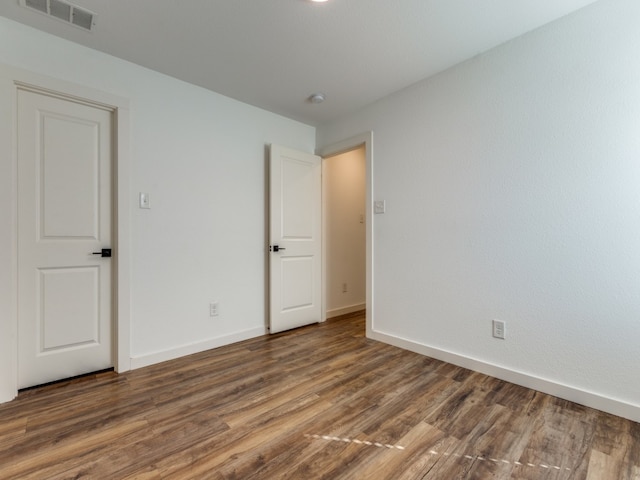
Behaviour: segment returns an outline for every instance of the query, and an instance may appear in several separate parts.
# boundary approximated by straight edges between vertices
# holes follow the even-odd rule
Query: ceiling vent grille
[[[62,0],[19,0],[21,6],[29,8],[57,19],[81,28],[85,30],[91,31],[95,25],[96,15],[92,12]]]

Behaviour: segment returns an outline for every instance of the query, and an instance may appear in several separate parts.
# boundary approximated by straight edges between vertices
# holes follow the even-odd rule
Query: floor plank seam
[[[544,463],[537,463],[515,461],[478,455],[461,454],[457,453],[441,452],[432,449],[427,452],[430,456],[444,457],[449,457],[468,460],[484,462],[484,461],[496,464],[512,465],[518,467],[541,468],[539,469],[560,471],[564,469],[560,466]],[[309,434],[304,434],[304,438],[309,438],[317,440],[323,440],[329,442],[335,442],[352,443],[367,446],[374,446],[378,448],[394,449],[401,450],[406,450],[405,446],[382,443],[365,440],[353,439],[346,437],[341,437],[329,435]],[[564,471],[571,471],[571,468],[565,466]]]
[[[337,441],[345,443],[352,443],[360,445],[370,446],[374,446],[380,448],[394,449],[401,450],[405,450],[405,447],[400,445],[385,444],[378,442],[374,442],[366,440],[352,439],[344,437],[340,437],[327,435],[309,434],[303,434],[307,438],[311,438],[319,440],[321,439],[327,441]]]

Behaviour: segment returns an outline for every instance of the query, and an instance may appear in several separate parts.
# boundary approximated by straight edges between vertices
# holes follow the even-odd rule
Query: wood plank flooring
[[[254,339],[120,375],[105,373],[22,392],[16,400],[0,406],[0,479],[333,479],[560,479],[617,480],[640,479],[640,428],[639,424],[364,338],[364,316],[357,315],[277,335]]]

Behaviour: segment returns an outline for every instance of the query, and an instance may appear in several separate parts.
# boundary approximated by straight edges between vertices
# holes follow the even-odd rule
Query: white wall
[[[318,129],[318,145],[322,147],[364,131],[374,130],[374,198],[387,200],[387,214],[374,216],[375,337],[640,421],[640,182],[640,27],[640,3],[635,0],[602,0],[584,9],[383,100],[356,114]],[[491,337],[491,319],[507,321],[507,339],[503,341]]]
[[[365,177],[366,171],[364,146],[356,149],[325,159],[323,173],[324,192],[326,196],[324,204],[325,211],[326,269],[326,305],[328,318],[364,309],[366,300],[366,271],[365,260],[366,256],[365,205]],[[347,283],[347,292],[343,291],[343,283]]]
[[[0,17],[0,64],[20,68],[131,99],[131,166],[130,199],[132,208],[131,241],[131,310],[133,367],[265,332],[265,187],[266,145],[273,142],[312,153],[316,129],[29,28]],[[15,321],[12,246],[15,237],[11,141],[1,132],[0,156],[0,282],[0,401],[8,397],[7,385],[13,382],[13,370],[7,360],[13,355],[11,325]],[[141,190],[150,194],[152,209],[137,209],[137,195]],[[209,318],[208,303],[219,301],[221,315],[215,319]],[[6,90],[0,97],[0,102],[7,100]]]

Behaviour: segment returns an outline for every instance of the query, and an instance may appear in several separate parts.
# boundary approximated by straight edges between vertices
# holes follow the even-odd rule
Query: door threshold
[[[67,384],[76,383],[98,377],[100,375],[111,372],[115,371],[113,367],[101,370],[100,370],[58,380],[23,388],[18,390],[19,395],[20,394],[38,389],[42,389],[47,387],[58,386],[62,386]]]

